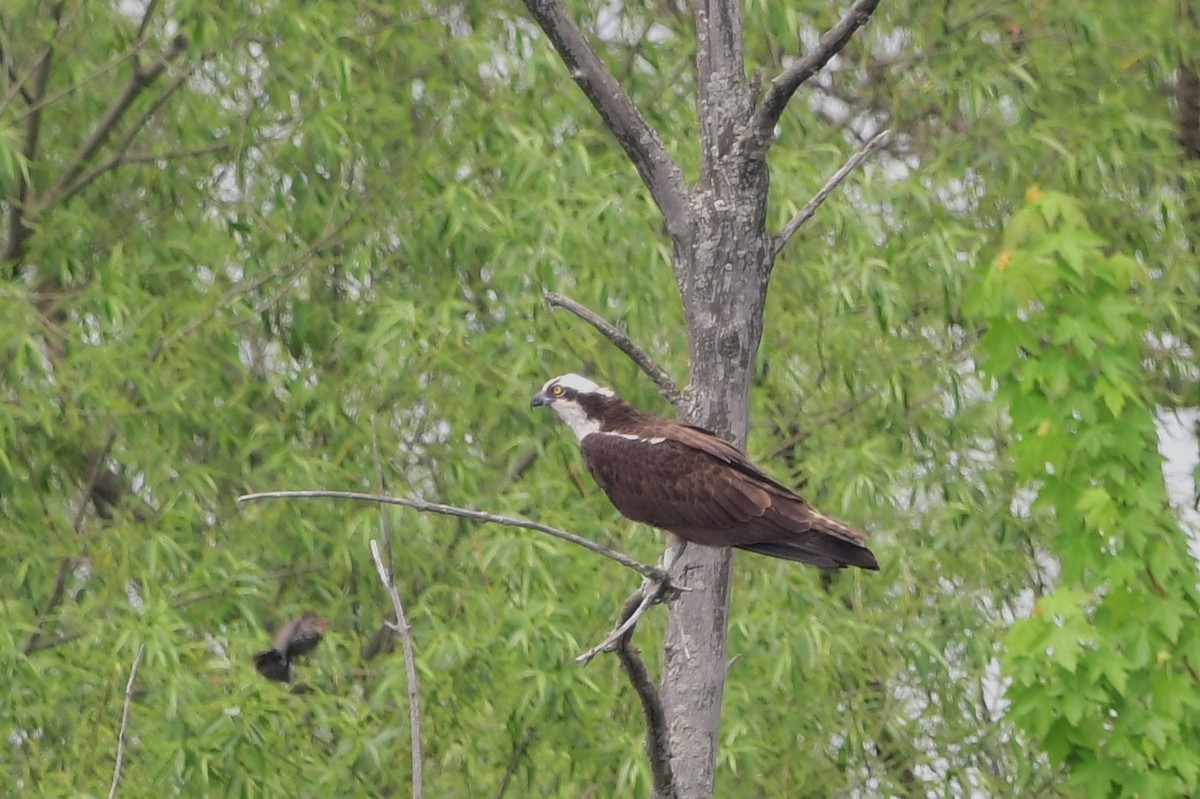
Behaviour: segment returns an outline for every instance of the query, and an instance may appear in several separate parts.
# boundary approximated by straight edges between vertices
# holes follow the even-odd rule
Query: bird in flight
[[[688,543],[717,547],[731,547],[828,569],[849,566],[878,571],[878,561],[864,543],[867,535],[816,511],[805,499],[770,477],[735,446],[705,429],[653,416],[625,402],[611,390],[575,373],[550,379],[532,399],[532,407],[549,406],[576,434],[588,470],[622,515],[668,532],[668,548],[661,565],[669,570]]]
[[[291,677],[291,664],[300,656],[312,651],[321,641],[324,634],[330,627],[330,621],[311,613],[306,613],[299,617],[291,620],[277,631],[273,648],[254,656],[255,668],[266,678],[281,682],[289,682]]]

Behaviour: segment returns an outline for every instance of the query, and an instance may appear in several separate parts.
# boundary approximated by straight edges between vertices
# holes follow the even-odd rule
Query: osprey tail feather
[[[851,566],[869,570],[879,570],[878,562],[872,552],[864,546],[847,541],[839,537],[818,533],[814,533],[804,537],[742,545],[737,548],[755,553],[829,569]]]

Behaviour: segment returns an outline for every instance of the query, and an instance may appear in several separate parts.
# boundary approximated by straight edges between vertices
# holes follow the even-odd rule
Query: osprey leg
[[[687,541],[679,537],[672,533],[667,532],[665,537],[667,546],[663,554],[659,564],[663,571],[669,573],[674,565],[682,556],[687,546]]]

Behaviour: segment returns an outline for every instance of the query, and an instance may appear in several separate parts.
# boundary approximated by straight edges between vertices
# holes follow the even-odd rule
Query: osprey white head
[[[585,395],[601,396],[606,398],[614,396],[614,392],[583,376],[573,373],[568,373],[547,381],[542,388],[531,400],[531,407],[549,406],[570,428],[580,441],[586,436],[599,430],[601,422],[589,415],[580,398]]]

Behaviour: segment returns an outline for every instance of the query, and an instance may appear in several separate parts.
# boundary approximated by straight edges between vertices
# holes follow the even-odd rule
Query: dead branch
[[[420,512],[433,513],[540,532],[579,546],[616,562],[653,581],[665,580],[666,576],[660,568],[641,563],[625,555],[585,538],[551,526],[524,519],[499,515],[477,510],[408,498],[402,498],[357,492],[322,490],[280,491],[254,493],[240,496],[237,502],[245,502],[272,499],[328,498],[398,505],[411,508]]]
[[[867,23],[881,0],[856,0],[844,17],[822,36],[812,50],[797,59],[773,80],[763,99],[739,137],[739,147],[745,160],[756,161],[764,158],[773,141],[775,127],[792,96],[801,85],[815,74],[846,46],[855,32]]]
[[[406,672],[410,725],[413,795],[413,799],[423,799],[423,761],[421,749],[421,716],[417,674],[410,627],[407,621],[395,581],[393,551],[393,537],[387,509],[380,504],[380,526],[387,555],[386,568],[374,539],[369,543],[379,577],[392,601],[396,622],[388,625],[401,639]],[[371,420],[372,448],[377,488],[382,494],[386,489],[376,419],[373,414]]]
[[[572,78],[595,108],[626,153],[663,214],[668,232],[674,240],[688,238],[688,204],[689,190],[681,169],[667,151],[659,134],[645,119],[558,0],[525,0],[525,6],[555,48]]]
[[[108,794],[108,799],[115,799],[120,779],[130,711],[136,676],[144,655],[144,645],[139,645],[132,664],[124,696],[124,702],[118,737],[118,742],[113,777]]]
[[[640,655],[631,645],[631,635],[627,634],[620,639],[616,651],[620,663],[641,701],[647,731],[646,744],[647,755],[651,768],[655,799],[674,799],[677,795],[671,763],[669,729],[665,711],[658,688],[650,677]],[[627,602],[623,614],[632,613],[635,608],[633,596]]]
[[[415,660],[410,631],[390,566],[385,566],[377,540],[372,539],[369,543],[372,556],[379,577],[391,599],[397,623],[388,623],[389,627],[400,636],[405,661],[409,708],[412,764],[413,799],[423,799],[423,772],[422,768],[420,707]]]
[[[683,393],[667,372],[647,353],[625,333],[591,310],[574,300],[561,294],[553,292],[544,292],[544,298],[550,306],[564,308],[592,326],[634,362],[657,386],[661,395],[670,402],[677,410],[683,401]]]
[[[845,180],[853,170],[886,141],[890,134],[890,130],[883,130],[867,142],[865,146],[849,158],[846,162],[781,230],[772,240],[773,253],[777,256],[795,234],[816,212],[841,182]]]
[[[603,641],[577,657],[575,662],[585,665],[603,651],[614,651],[620,641],[628,638],[639,620],[652,605],[661,598],[666,587],[665,581],[653,581],[642,586],[629,597],[617,625]]]

